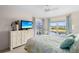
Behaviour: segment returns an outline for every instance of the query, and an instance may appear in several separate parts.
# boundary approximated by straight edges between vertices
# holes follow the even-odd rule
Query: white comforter
[[[28,40],[26,44],[25,49],[26,50],[29,52],[34,53],[56,53],[69,52],[61,49],[60,50],[60,45],[61,43],[64,39],[60,37],[56,36],[42,35],[38,36],[36,36],[36,37]]]

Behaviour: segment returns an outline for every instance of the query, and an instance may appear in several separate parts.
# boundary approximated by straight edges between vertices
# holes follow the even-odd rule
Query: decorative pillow
[[[79,39],[79,34],[76,34],[75,42],[76,41],[78,41]]]
[[[74,39],[66,39],[60,46],[61,49],[70,49],[70,48],[73,44],[74,43]]]

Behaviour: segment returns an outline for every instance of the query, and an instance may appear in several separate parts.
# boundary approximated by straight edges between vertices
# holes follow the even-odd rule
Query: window
[[[55,21],[53,22],[49,22],[49,30],[51,33],[55,33],[64,34],[66,33],[66,21]]]

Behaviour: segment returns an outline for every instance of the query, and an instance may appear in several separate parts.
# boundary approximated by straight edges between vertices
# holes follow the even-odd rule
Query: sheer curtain
[[[68,34],[72,33],[72,22],[71,15],[70,15],[66,17],[66,21],[67,33]]]

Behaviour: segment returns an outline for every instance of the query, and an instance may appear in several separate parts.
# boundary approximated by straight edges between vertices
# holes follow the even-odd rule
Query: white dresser
[[[10,50],[11,50],[16,47],[20,46],[26,43],[28,39],[30,39],[34,36],[34,32],[33,29],[28,29],[30,30],[25,30],[15,31],[11,31],[10,34]]]

